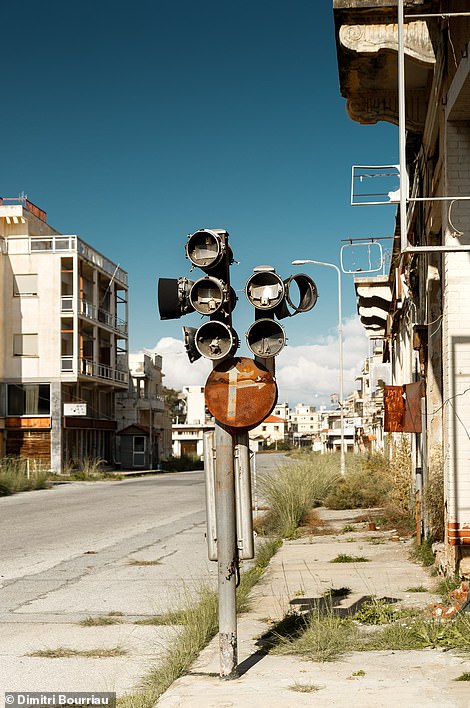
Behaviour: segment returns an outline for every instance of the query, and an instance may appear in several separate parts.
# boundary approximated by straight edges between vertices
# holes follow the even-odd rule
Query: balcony
[[[83,375],[88,377],[101,379],[115,384],[119,384],[124,386],[128,386],[128,372],[113,368],[107,365],[92,361],[84,358],[80,358],[79,363],[79,375]],[[61,373],[77,374],[76,367],[76,357],[68,355],[61,357]]]
[[[125,338],[127,335],[128,327],[127,322],[103,309],[92,304],[84,300],[80,300],[79,305],[79,315],[80,315],[90,320],[106,326],[112,329]],[[62,297],[62,311],[64,311],[64,304],[68,305],[69,298]]]
[[[128,274],[117,265],[87,244],[75,235],[59,235],[55,235],[40,237],[29,237],[26,241],[29,245],[29,253],[41,253],[39,252],[53,253],[75,252],[81,257],[110,276],[119,284],[127,288],[128,282]]]

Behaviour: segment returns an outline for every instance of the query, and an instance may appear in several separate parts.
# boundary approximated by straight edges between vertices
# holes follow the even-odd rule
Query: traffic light
[[[201,229],[189,235],[185,248],[186,254],[193,267],[202,269],[207,275],[196,280],[185,278],[174,279],[160,278],[158,286],[158,304],[161,319],[175,319],[194,311],[211,319],[198,328],[188,327],[183,328],[185,348],[191,363],[202,356],[217,361],[233,355],[238,347],[239,342],[237,334],[232,328],[231,315],[236,303],[236,295],[230,284],[230,266],[233,261],[233,254],[228,242],[228,232],[220,229]]]
[[[318,295],[315,284],[309,276],[302,274],[291,275],[287,280],[283,281],[272,266],[257,266],[245,285],[245,292],[249,301],[255,308],[255,321],[249,328],[246,334],[247,345],[254,355],[261,358],[268,358],[276,356],[282,349],[287,341],[284,329],[276,320],[292,316],[300,312],[306,312],[313,308],[316,303]],[[297,289],[297,293],[293,293],[293,287]]]

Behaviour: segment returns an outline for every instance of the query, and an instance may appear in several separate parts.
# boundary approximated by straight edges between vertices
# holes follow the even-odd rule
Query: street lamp
[[[340,416],[341,438],[341,445],[340,468],[341,474],[345,475],[345,457],[344,434],[344,422],[343,399],[343,347],[342,324],[342,303],[341,280],[341,273],[339,268],[334,264],[308,259],[301,259],[292,261],[292,265],[297,265],[312,264],[329,267],[335,269],[337,273],[338,283],[338,328],[339,350],[339,371],[340,377],[339,381],[340,389]]]

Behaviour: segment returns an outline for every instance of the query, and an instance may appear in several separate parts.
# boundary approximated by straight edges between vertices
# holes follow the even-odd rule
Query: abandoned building
[[[470,80],[470,15],[457,0],[333,0],[341,95],[346,98],[350,118],[366,125],[385,120],[398,125],[399,195],[388,192],[388,199],[398,204],[389,276],[361,277],[356,284],[359,314],[370,336],[384,339],[384,361],[391,363],[392,387],[386,387],[385,425],[395,446],[406,438],[410,443],[414,479],[418,534],[442,539],[441,565],[447,573],[470,574],[470,308]],[[430,491],[438,489],[438,502],[432,501]]]

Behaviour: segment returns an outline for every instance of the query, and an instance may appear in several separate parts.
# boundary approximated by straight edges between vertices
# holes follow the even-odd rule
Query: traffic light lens
[[[221,280],[211,277],[207,277],[196,281],[192,287],[190,294],[190,301],[195,310],[201,314],[206,315],[210,315],[216,313],[222,306],[225,300],[224,295],[225,287]]]
[[[250,327],[246,335],[247,344],[249,348],[255,356],[264,357],[264,358],[276,356],[282,349],[287,341],[283,327],[273,319],[263,318],[254,322]]]
[[[245,287],[245,291],[248,299],[253,306],[259,309],[269,310],[275,308],[283,300],[285,292],[284,288],[284,284],[281,278],[274,272],[255,272],[248,280]]]
[[[224,242],[217,233],[209,230],[200,230],[189,236],[186,246],[186,252],[188,258],[194,266],[204,269],[210,269],[217,265],[222,259],[224,248]]]
[[[197,331],[195,337],[195,344],[197,349],[201,355],[212,360],[219,360],[232,355],[235,351],[238,345],[238,339],[236,334],[232,328],[222,322],[214,321],[210,321],[203,324]]]
[[[315,283],[308,275],[302,274],[296,274],[289,277],[285,284],[286,288],[286,298],[289,305],[294,311],[293,315],[302,312],[306,312],[314,308],[318,298],[318,292]],[[293,300],[292,284],[294,283],[296,287],[294,299]]]

